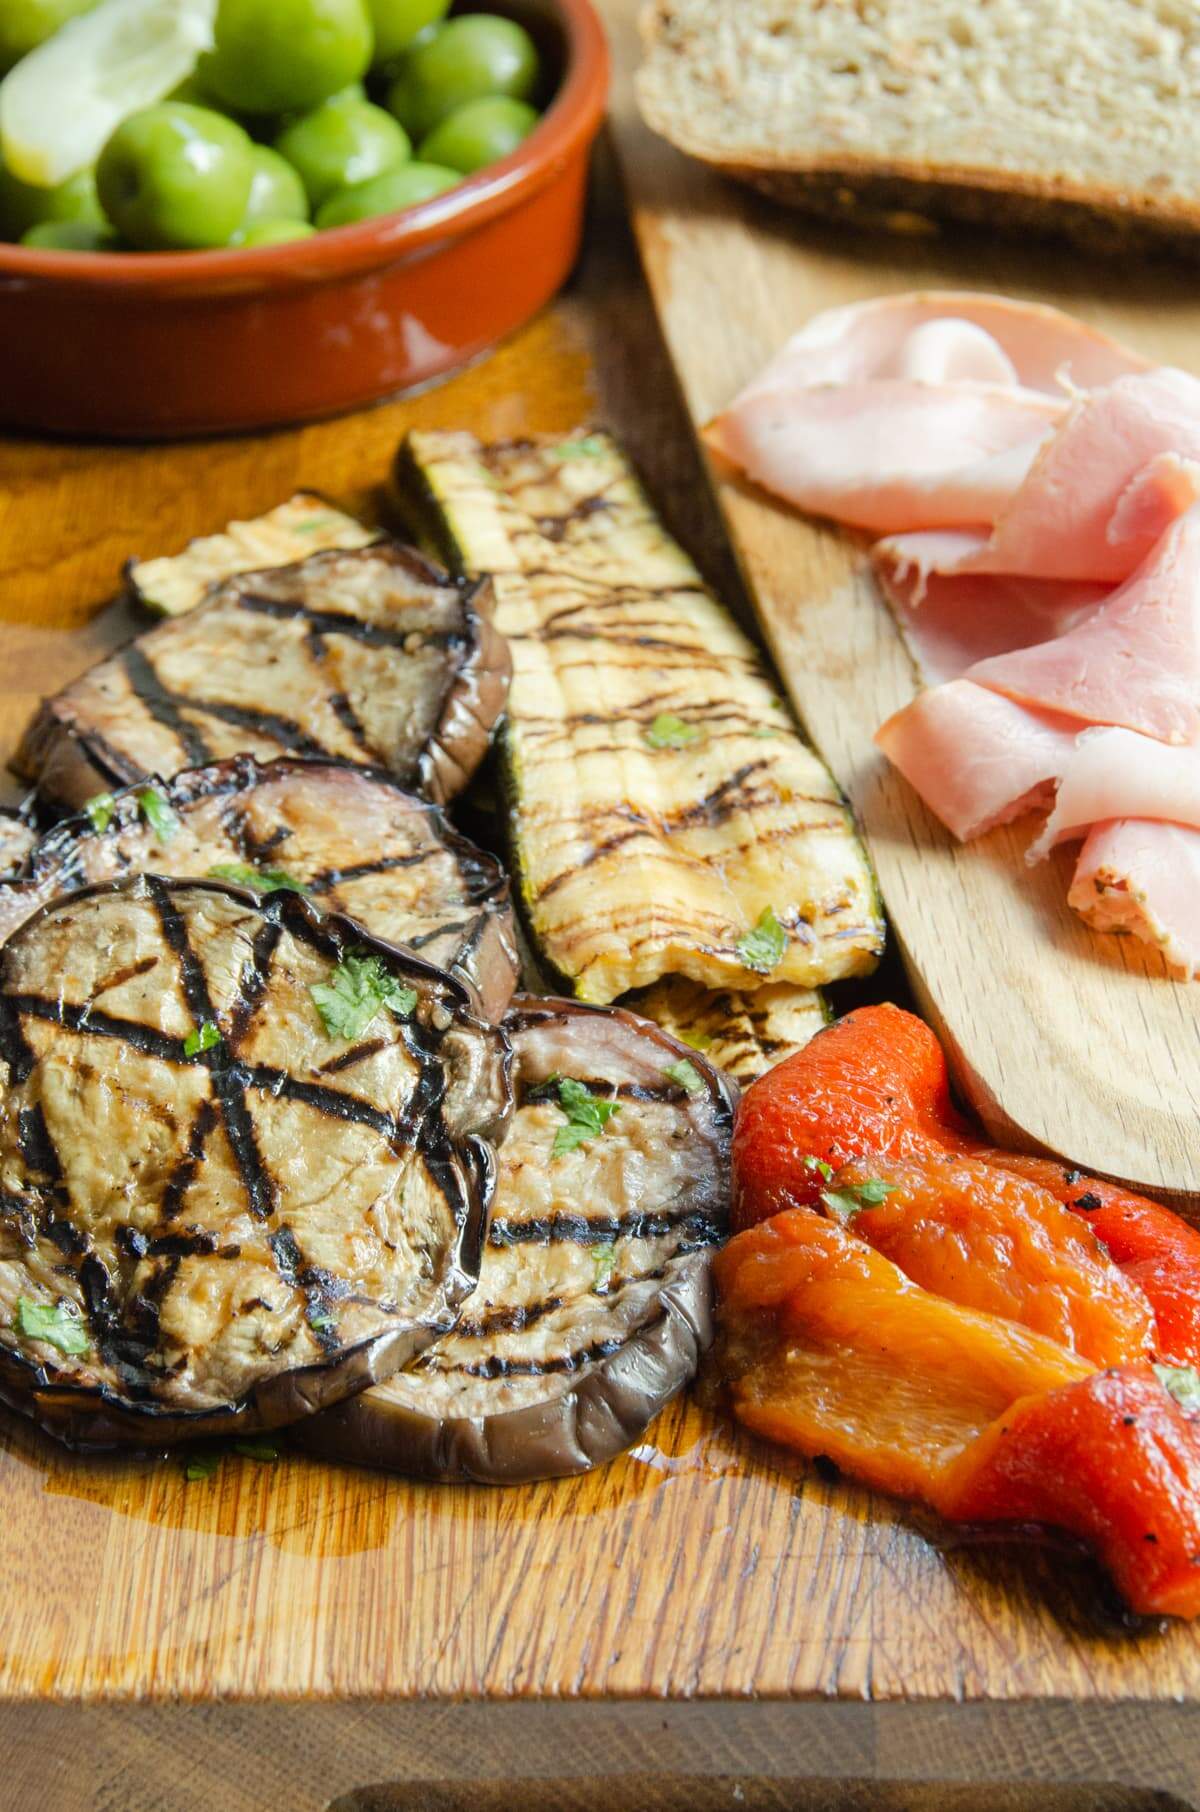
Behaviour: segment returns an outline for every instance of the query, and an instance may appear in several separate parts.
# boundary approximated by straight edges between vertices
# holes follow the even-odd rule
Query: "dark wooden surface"
[[[1127,1626],[1114,1616],[1089,1567],[1066,1555],[936,1545],[896,1508],[752,1444],[690,1401],[672,1406],[635,1453],[588,1479],[507,1492],[440,1490],[288,1456],[272,1468],[229,1456],[211,1484],[186,1484],[178,1458],[80,1460],[15,1422],[0,1430],[0,1741],[0,1807],[67,1812],[245,1812],[268,1805],[314,1811],[341,1794],[341,1812],[421,1805],[396,1787],[423,1780],[438,1812],[472,1779],[514,1782],[513,1805],[556,1805],[553,1788],[522,1800],[520,1781],[651,1775],[646,1812],[700,1804],[671,1784],[696,1772],[725,1779],[729,1802],[858,1812],[865,1781],[898,1782],[883,1812],[966,1812],[962,1800],[932,1797],[915,1783],[1107,1783],[1096,1807],[1134,1811],[1115,1785],[1187,1792],[1195,1778],[1197,1646],[1190,1632]],[[729,597],[736,584],[622,219],[619,195],[604,171],[582,271],[562,301],[477,369],[427,394],[342,420],[269,436],[158,448],[0,443],[0,737],[9,749],[35,700],[131,632],[132,614],[106,604],[126,556],[162,552],[308,484],[372,510],[399,435],[409,425],[469,426],[484,436],[567,429],[599,415],[629,443],[676,532]],[[1024,1812],[1029,1797],[979,1801],[992,1812]],[[1037,1812],[1080,1812],[1075,1800],[1040,1799]],[[820,1798],[830,1780],[853,1784],[837,1799]]]

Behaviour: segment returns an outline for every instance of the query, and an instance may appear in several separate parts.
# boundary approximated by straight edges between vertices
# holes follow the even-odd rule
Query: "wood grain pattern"
[[[948,1043],[965,1090],[997,1139],[1059,1154],[1118,1179],[1172,1193],[1200,1207],[1194,1128],[1200,1104],[1200,987],[1171,982],[1158,955],[1132,939],[1094,934],[1066,905],[1074,850],[1030,870],[1023,859],[1035,822],[1028,819],[965,848],[956,844],[871,744],[874,728],[914,695],[912,668],[870,575],[863,550],[839,533],[733,482],[715,478],[717,495],[770,644],[799,713],[851,798],[866,832],[888,911],[922,1008]],[[1159,361],[1200,369],[1200,319],[1193,276],[1162,266],[1101,265],[1044,245],[1027,251],[977,235],[904,241],[821,228],[764,202],[679,155],[642,125],[631,96],[630,75],[637,57],[632,0],[610,4],[619,71],[614,121],[642,256],[691,414],[698,425],[721,409],[796,327],[821,308],[906,288],[993,289],[1063,306]]]
[[[1185,1629],[1127,1625],[1074,1553],[953,1543],[889,1505],[752,1443],[693,1401],[665,1413],[635,1452],[589,1478],[504,1492],[424,1486],[286,1455],[273,1467],[229,1455],[212,1482],[187,1483],[179,1457],[76,1459],[15,1420],[0,1426],[0,1733],[7,1759],[0,1805],[48,1805],[56,1812],[249,1812],[267,1803],[315,1812],[332,1795],[409,1780],[644,1774],[864,1781],[1107,1782],[1186,1793],[1196,1775],[1200,1638]],[[629,245],[603,182],[587,268],[564,301],[480,368],[432,393],[338,422],[263,438],[160,449],[0,445],[0,734],[9,748],[35,698],[120,639],[132,623],[123,610],[97,610],[129,551],[157,552],[309,484],[369,505],[404,427],[466,424],[485,435],[568,428],[599,410],[632,447],[672,526],[727,595],[735,584]]]

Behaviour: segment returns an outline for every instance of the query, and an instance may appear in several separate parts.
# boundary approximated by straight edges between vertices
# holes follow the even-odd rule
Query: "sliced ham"
[[[1093,393],[1079,396],[1055,433],[1045,439],[1010,501],[1002,504],[992,533],[976,539],[908,534],[889,540],[876,554],[890,563],[911,566],[922,574],[1003,573],[1059,580],[1119,582],[1131,574],[1174,520],[1200,496],[1200,382],[1180,370],[1160,368],[1121,378]],[[937,524],[947,528],[961,521],[953,493]],[[926,428],[936,431],[936,419],[931,416]],[[930,526],[913,521],[915,531]]]
[[[885,557],[877,558],[877,575],[920,678],[928,686],[959,677],[983,659],[1039,644],[1086,621],[1110,594],[1108,585],[969,573],[959,577],[928,576],[916,565]],[[946,534],[903,537],[898,540],[950,543],[967,537]]]
[[[1200,380],[1171,367],[1158,367],[1058,312],[980,294],[903,295],[823,313],[796,335],[708,430],[709,444],[753,479],[799,507],[883,537],[872,551],[875,570],[919,675],[930,688],[880,728],[876,742],[952,833],[965,841],[1034,808],[1051,810],[1031,861],[1065,839],[1086,839],[1069,900],[1096,928],[1133,931],[1188,975],[1200,972]]]
[[[742,395],[792,379],[811,385],[848,384],[871,377],[919,377],[929,381],[1014,382],[1029,389],[1061,395],[1064,371],[1075,388],[1091,389],[1148,366],[1140,356],[1068,314],[1050,307],[974,291],[923,291],[893,295],[823,311],[792,336]]]
[[[1063,403],[1030,392],[973,383],[937,386],[915,381],[888,379],[814,387],[792,382],[745,396],[705,431],[708,444],[762,486],[804,509],[877,534],[905,529],[988,522],[1022,482],[1040,446],[1063,412]]]
[[[1082,624],[1035,647],[986,659],[968,670],[972,680],[1033,707],[1065,714],[1089,723],[1121,726],[1170,743],[1189,743],[1200,734],[1200,505],[1193,507],[1167,531],[1135,574]]]
[[[969,840],[1036,807],[1051,803],[1053,784],[1066,765],[1075,744],[1079,727],[1070,720],[1029,710],[966,680],[955,680],[922,692],[875,733],[877,744],[949,830],[962,841]]]
[[[800,507],[876,533],[955,525],[987,528],[1023,482],[1040,448],[1070,406],[1065,381],[1088,388],[1144,368],[1140,358],[1058,311],[983,295],[950,292],[892,297],[825,312],[796,335],[705,433],[710,446],[760,484]]]
[[[1190,980],[1200,973],[1200,830],[1175,824],[1122,819],[1094,826],[1083,845],[1068,897],[1070,905],[1097,931],[1128,933],[1160,949],[1167,964]]]
[[[1095,825],[1118,817],[1171,822],[1200,829],[1200,746],[1177,748],[1124,729],[1098,728],[1079,735],[1061,770],[1054,806],[1040,837],[1028,850],[1029,862],[1041,860],[1056,844],[1081,837]]]

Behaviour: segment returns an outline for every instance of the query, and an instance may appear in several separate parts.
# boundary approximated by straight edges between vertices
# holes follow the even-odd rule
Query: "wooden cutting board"
[[[892,1506],[753,1442],[691,1400],[673,1405],[629,1456],[584,1479],[503,1491],[441,1489],[283,1454],[273,1466],[228,1454],[211,1482],[187,1482],[180,1457],[85,1459],[68,1455],[20,1421],[0,1414],[0,1808],[17,1812],[320,1812],[462,1812],[490,1805],[577,1812],[698,1812],[717,1805],[823,1812],[1198,1812],[1200,1634],[1124,1624],[1103,1597],[1095,1573],[1073,1555],[953,1542]],[[308,483],[369,510],[404,429],[468,425],[487,437],[568,430],[599,413],[625,438],[676,532],[723,589],[736,585],[610,183],[599,181],[584,270],[569,296],[486,363],[433,392],[339,421],[267,436],[151,449],[0,441],[0,756],[8,753],[37,699],[132,633],[132,613],[105,605],[126,555],[164,551]]]
[[[714,472],[713,483],[758,615],[798,713],[853,802],[866,834],[893,930],[918,1000],[951,1051],[961,1087],[996,1139],[1054,1153],[1123,1181],[1200,1202],[1200,985],[1173,982],[1157,955],[1133,939],[1092,933],[1066,905],[1073,849],[1031,870],[1023,859],[1038,820],[1028,819],[965,847],[957,845],[871,744],[874,729],[914,695],[913,670],[860,549],[841,534]],[[680,155],[641,124],[630,79],[638,57],[633,0],[611,0],[606,9],[618,62],[613,122],[641,255],[689,411],[697,426],[716,414],[795,329],[821,308],[912,288],[979,288],[1054,303],[1127,342],[1152,359],[1200,371],[1200,315],[1194,272],[1116,261],[1102,265],[1041,244],[1024,250],[979,234],[901,239],[822,227],[759,199]]]

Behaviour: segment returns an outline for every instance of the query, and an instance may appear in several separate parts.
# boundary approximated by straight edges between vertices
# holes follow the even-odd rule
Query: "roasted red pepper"
[[[1135,1610],[1188,1616],[1200,1615],[1200,1424],[1190,1411],[1200,1403],[1200,1350],[1200,1233],[1158,1205],[1050,1161],[996,1151],[953,1108],[944,1056],[928,1027],[892,1006],[857,1010],[752,1086],[742,1101],[734,1143],[738,1235],[716,1261],[726,1375],[735,1412],[749,1427],[811,1455],[826,1454],[868,1484],[918,1498],[956,1520],[1052,1523],[1090,1542]]]
[[[1154,1312],[1160,1358],[1200,1367],[1200,1231],[1158,1204],[1055,1161],[995,1150],[953,1107],[945,1055],[931,1030],[914,1016],[887,1004],[859,1009],[821,1033],[809,1045],[755,1083],[743,1097],[735,1131],[735,1224],[743,1228],[785,1207],[818,1203],[826,1182],[812,1161],[819,1158],[836,1170],[849,1163],[870,1164],[885,1157],[969,1156],[1024,1177],[1082,1217],[1125,1275],[1141,1289]]]

